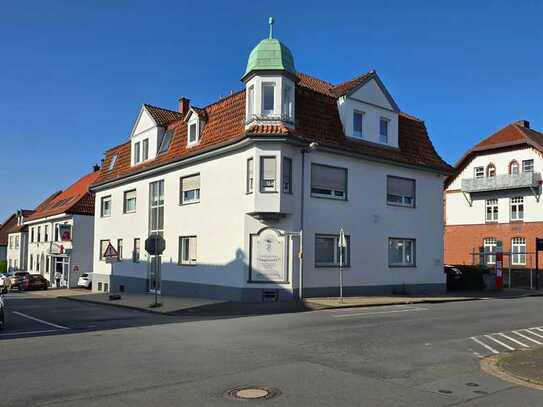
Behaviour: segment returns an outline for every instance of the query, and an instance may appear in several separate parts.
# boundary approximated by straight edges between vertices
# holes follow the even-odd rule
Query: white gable
[[[148,130],[156,127],[156,123],[147,110],[143,106],[136,120],[130,136],[131,138]]]
[[[392,105],[386,95],[381,88],[375,79],[371,79],[351,94],[350,97],[368,103],[385,108],[386,109],[394,110],[397,108]]]

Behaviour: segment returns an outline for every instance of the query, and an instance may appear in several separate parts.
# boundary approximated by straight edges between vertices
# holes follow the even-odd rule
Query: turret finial
[[[273,27],[274,21],[273,17],[269,17],[269,39],[272,39],[273,37]]]

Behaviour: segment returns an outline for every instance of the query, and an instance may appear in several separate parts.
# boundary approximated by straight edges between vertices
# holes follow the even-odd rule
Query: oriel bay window
[[[486,202],[486,222],[497,222],[498,220],[498,199],[487,199]]]
[[[341,249],[338,244],[339,240],[339,235],[317,234],[315,237],[315,267],[332,267],[339,266],[340,256],[340,250],[342,250],[341,254],[342,258],[343,266],[348,267],[350,266],[350,236],[346,236],[347,247]]]
[[[265,116],[274,115],[274,108],[275,100],[274,102],[275,83],[264,83],[262,86],[262,114]]]
[[[189,176],[181,178],[181,194],[180,203],[183,204],[196,203],[200,201],[200,174]]]
[[[179,238],[179,264],[184,265],[195,265],[197,261],[197,240],[196,236],[186,236]]]
[[[136,211],[136,190],[132,190],[124,192],[124,213],[132,213]]]
[[[389,266],[394,267],[413,267],[416,265],[415,260],[415,239],[395,238],[390,238],[389,241],[388,258],[389,256]]]
[[[416,180],[392,176],[387,176],[387,202],[389,205],[393,205],[411,207],[415,206]]]
[[[511,199],[511,221],[522,221],[524,218],[524,208],[523,197],[514,197],[512,198]]]
[[[260,188],[261,192],[276,192],[276,157],[260,157]]]
[[[321,197],[342,200],[346,200],[347,196],[347,169],[318,164],[312,164],[311,169],[311,195],[315,197]]]

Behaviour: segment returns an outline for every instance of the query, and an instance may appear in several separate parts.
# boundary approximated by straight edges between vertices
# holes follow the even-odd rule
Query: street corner
[[[521,350],[490,356],[481,360],[481,368],[484,372],[514,384],[527,387],[538,390],[543,390],[543,346],[538,348],[527,350]]]

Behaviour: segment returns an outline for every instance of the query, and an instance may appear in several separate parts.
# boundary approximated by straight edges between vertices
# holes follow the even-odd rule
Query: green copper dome
[[[243,77],[246,77],[251,71],[274,70],[283,70],[295,74],[294,59],[290,50],[278,40],[272,37],[271,27],[273,23],[273,19],[270,19],[270,34],[269,38],[263,40],[250,52],[246,70]]]

